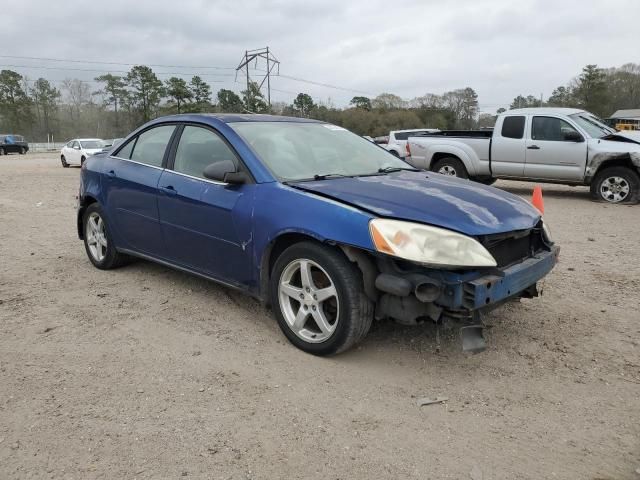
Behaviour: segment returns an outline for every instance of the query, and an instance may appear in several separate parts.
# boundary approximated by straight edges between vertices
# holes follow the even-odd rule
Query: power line
[[[48,70],[71,71],[76,71],[100,73],[121,73],[126,74],[130,71],[112,70],[86,69],[67,67],[38,66],[34,65],[20,65],[0,64],[0,67],[20,68],[43,69]],[[196,76],[194,75],[205,76],[231,77],[235,75],[229,73],[196,73],[174,72],[153,72],[157,75],[187,75]]]
[[[8,55],[0,55],[1,58],[23,59],[45,61],[70,63],[93,64],[131,66],[144,65],[141,63],[128,63],[118,62],[98,61],[88,60],[66,59],[42,57],[16,56]],[[144,64],[151,67],[172,68],[183,68],[206,69],[236,70],[232,67],[208,66],[196,66],[174,65],[150,64]]]

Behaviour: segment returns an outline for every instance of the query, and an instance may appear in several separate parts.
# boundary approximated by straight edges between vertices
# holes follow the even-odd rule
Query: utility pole
[[[271,95],[270,78],[275,68],[274,75],[278,75],[280,63],[268,47],[252,50],[246,50],[244,55],[236,70],[236,81],[238,76],[238,72],[241,72],[244,68],[246,76],[247,100],[250,105],[250,97],[251,93],[250,86],[251,82],[250,67],[251,62],[254,62],[253,69],[255,72],[259,72],[259,75],[254,74],[260,81],[258,84],[258,89],[261,89],[266,80],[267,88],[267,99],[269,107],[271,106]],[[266,70],[257,70],[258,63],[266,62]]]

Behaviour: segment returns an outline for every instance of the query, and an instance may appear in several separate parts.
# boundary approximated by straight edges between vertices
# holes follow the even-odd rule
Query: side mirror
[[[575,131],[571,131],[564,133],[564,140],[566,141],[577,142],[581,142],[585,141],[581,134]]]
[[[248,180],[247,175],[243,172],[238,172],[235,163],[230,160],[224,160],[208,165],[203,172],[204,177],[211,180],[232,184],[245,184]]]

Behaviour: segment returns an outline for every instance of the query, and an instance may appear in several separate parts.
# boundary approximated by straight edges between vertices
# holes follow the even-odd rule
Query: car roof
[[[96,138],[76,138],[69,141],[81,141],[79,142],[86,141],[103,141],[102,139]]]
[[[586,111],[584,110],[572,108],[550,107],[537,107],[533,108],[526,108],[514,109],[503,112],[503,115],[520,114],[553,114],[570,115],[578,113],[586,113]]]
[[[279,122],[302,123],[326,123],[321,121],[313,119],[305,118],[260,114],[216,113],[204,113],[202,114],[181,114],[162,117],[155,119],[153,123],[160,121],[176,120],[179,121],[202,121],[208,119],[214,119],[226,123],[253,122]]]

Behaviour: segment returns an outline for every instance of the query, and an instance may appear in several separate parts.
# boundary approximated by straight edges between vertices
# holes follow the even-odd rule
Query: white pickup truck
[[[583,110],[563,108],[527,108],[507,111],[499,116],[493,131],[445,131],[409,138],[408,147],[411,156],[406,159],[416,167],[487,183],[500,179],[524,180],[573,185],[589,185],[593,196],[597,199],[613,203],[637,203],[640,199],[640,132],[618,132],[604,124],[592,114]]]

